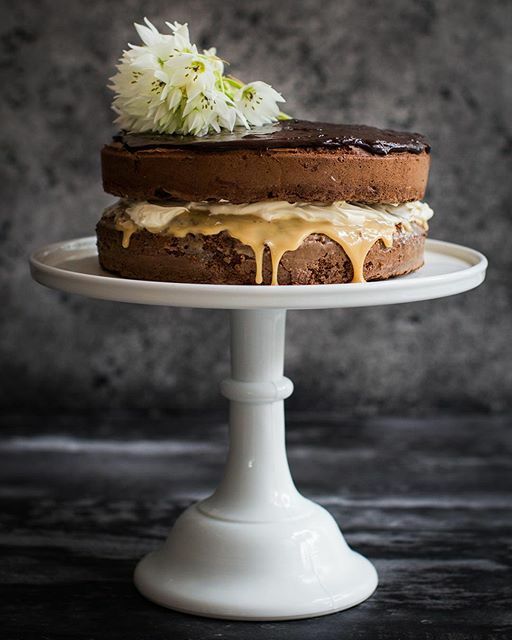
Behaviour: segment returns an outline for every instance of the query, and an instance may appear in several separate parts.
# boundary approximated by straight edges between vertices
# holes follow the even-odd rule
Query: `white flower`
[[[173,87],[180,87],[185,90],[189,100],[193,100],[198,94],[210,92],[214,90],[222,72],[219,73],[217,64],[204,55],[189,53],[183,53],[170,57],[163,65],[162,70],[157,73],[157,77],[167,85]]]
[[[121,63],[118,67],[118,73],[112,79],[111,87],[116,93],[112,106],[118,117],[116,121],[122,129],[134,131],[146,131],[152,129],[153,115],[162,103],[162,94],[164,87],[151,70],[147,69],[138,69],[128,64]]]
[[[143,46],[129,45],[131,50],[128,53],[129,62],[134,66],[140,69],[159,69],[162,63],[175,53],[177,48],[176,39],[175,35],[160,34],[151,22],[145,17],[146,26],[135,23],[134,25],[137,32],[144,44]],[[180,42],[190,45],[189,41],[181,38]],[[188,30],[185,24],[184,27],[188,37]]]
[[[182,133],[190,133],[197,136],[202,136],[212,130],[218,133],[222,127],[232,131],[236,121],[236,112],[231,102],[227,96],[219,91],[213,91],[207,94],[203,93],[198,95],[193,99],[188,101],[183,112],[183,119]]]
[[[259,126],[276,120],[280,114],[277,102],[284,102],[282,96],[268,85],[258,81],[245,85],[236,79],[224,76],[224,63],[216,54],[214,47],[200,53],[195,44],[191,44],[187,25],[166,22],[171,34],[161,34],[146,17],[144,26],[136,23],[135,27],[142,41],[143,45],[129,45],[129,50],[124,51],[117,67],[117,72],[111,79],[110,88],[116,93],[112,106],[117,115],[116,122],[123,130],[138,132],[151,131],[171,134],[175,133],[201,136],[224,129],[232,130],[237,125],[248,127],[252,125]]]
[[[285,101],[282,96],[269,85],[260,81],[255,81],[240,88],[234,96],[235,105],[250,125],[260,126],[274,121],[279,117],[280,110],[276,103]]]
[[[174,23],[166,22],[166,24],[173,33],[177,50],[192,50],[192,47],[196,52],[196,47],[190,43],[189,33],[187,24],[181,24],[176,21]]]

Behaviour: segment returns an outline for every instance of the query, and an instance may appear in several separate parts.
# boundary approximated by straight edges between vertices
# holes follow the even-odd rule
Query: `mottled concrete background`
[[[436,211],[431,233],[435,237],[470,245],[488,254],[491,266],[487,283],[478,290],[451,299],[363,310],[294,312],[289,317],[287,371],[297,387],[288,407],[303,410],[347,409],[359,413],[403,414],[508,410],[512,403],[511,290],[512,247],[511,172],[512,3],[505,1],[318,0],[241,2],[236,0],[120,1],[19,0],[4,4],[0,21],[1,39],[2,204],[0,265],[2,281],[1,350],[3,357],[1,395],[3,408],[42,411],[133,407],[163,409],[206,409],[224,406],[216,390],[228,368],[227,317],[225,313],[130,306],[65,295],[42,288],[30,281],[26,260],[28,252],[44,243],[91,234],[101,209],[111,201],[100,187],[99,149],[112,133],[107,78],[126,41],[137,41],[131,23],[145,14],[162,27],[164,19],[189,21],[193,38],[204,46],[216,45],[237,76],[271,82],[289,99],[285,110],[299,117],[354,122],[418,130],[430,136],[434,151],[428,199]]]

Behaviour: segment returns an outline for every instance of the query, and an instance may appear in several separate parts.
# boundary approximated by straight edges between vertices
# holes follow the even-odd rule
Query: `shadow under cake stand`
[[[349,608],[367,599],[377,587],[378,576],[371,562],[348,547],[334,519],[326,510],[299,494],[293,483],[286,458],[283,402],[293,391],[292,381],[283,376],[286,309],[349,308],[408,302],[444,297],[472,289],[484,280],[487,261],[479,252],[453,244],[428,239],[424,267],[412,275],[381,282],[277,287],[162,283],[122,279],[102,271],[98,263],[95,237],[53,244],[31,255],[31,275],[43,285],[73,293],[115,301],[179,307],[228,309],[231,316],[231,377],[221,383],[221,391],[230,401],[230,447],[223,480],[212,496],[188,508],[176,521],[164,545],[141,560],[135,570],[135,584],[141,593],[158,604],[197,615],[246,620],[276,620],[319,616]]]

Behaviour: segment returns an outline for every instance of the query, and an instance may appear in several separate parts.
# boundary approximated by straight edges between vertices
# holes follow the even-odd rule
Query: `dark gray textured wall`
[[[107,77],[126,42],[136,40],[131,24],[146,15],[161,27],[164,19],[189,22],[193,38],[205,46],[215,45],[237,76],[270,82],[287,97],[286,111],[299,117],[354,122],[418,130],[429,136],[434,149],[428,200],[437,212],[431,227],[431,236],[470,245],[488,254],[491,264],[487,283],[478,290],[451,299],[389,307],[349,311],[292,312],[288,320],[287,371],[297,388],[288,405],[299,410],[348,408],[354,412],[412,413],[448,411],[503,411],[511,408],[511,183],[512,2],[502,1],[329,0],[240,2],[235,0],[123,1],[91,0],[87,2],[19,0],[1,11],[1,44],[2,200],[0,240],[1,297],[2,407],[11,409],[40,410],[131,407],[198,409],[220,406],[217,383],[228,372],[227,315],[221,312],[162,309],[88,300],[47,290],[30,281],[25,255],[41,244],[91,233],[102,208],[112,200],[101,191],[98,151],[112,133]]]

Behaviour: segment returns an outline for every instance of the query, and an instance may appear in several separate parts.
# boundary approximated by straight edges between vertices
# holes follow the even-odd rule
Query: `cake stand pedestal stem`
[[[286,310],[231,310],[231,378],[222,382],[221,391],[230,401],[230,448],[225,472],[222,482],[213,496],[201,504],[200,509],[204,512],[221,518],[256,522],[285,519],[296,513],[298,508],[303,508],[305,500],[299,495],[293,483],[286,458],[284,412],[284,399],[291,395],[293,388],[291,381],[283,375]]]
[[[221,391],[230,401],[230,446],[224,477],[212,496],[190,507],[179,517],[163,547],[143,558],[136,569],[135,584],[143,594],[157,603],[186,612],[215,617],[251,620],[279,620],[323,615],[350,607],[366,599],[377,586],[377,574],[370,562],[349,548],[332,516],[323,508],[299,494],[291,477],[286,456],[283,400],[292,393],[293,385],[283,374],[286,311],[279,309],[231,310],[231,377],[222,383]]]

